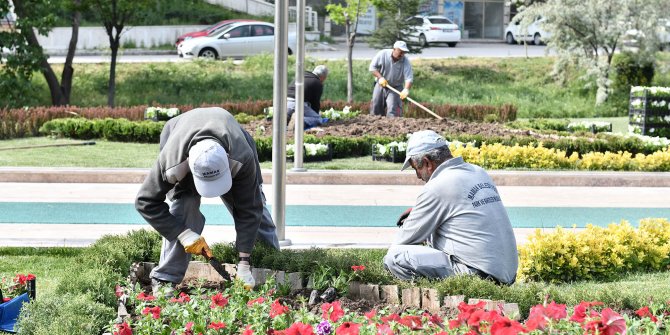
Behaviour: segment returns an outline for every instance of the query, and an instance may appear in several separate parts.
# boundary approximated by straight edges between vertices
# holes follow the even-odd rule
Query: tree
[[[338,24],[344,24],[345,28],[345,33],[347,37],[347,46],[348,50],[347,55],[347,68],[348,72],[347,81],[347,100],[349,103],[353,102],[353,69],[352,56],[360,14],[367,12],[369,4],[369,0],[346,0],[346,7],[344,7],[340,4],[330,4],[325,7],[334,22]]]
[[[372,0],[373,5],[379,10],[378,14],[381,21],[380,25],[373,33],[369,43],[372,47],[379,48],[387,48],[393,45],[396,40],[400,40],[407,41],[409,33],[411,33],[413,28],[406,19],[417,14],[419,5],[424,0]],[[411,53],[416,53],[421,51],[421,47],[410,44],[407,44]]]
[[[606,101],[611,92],[610,68],[614,54],[622,45],[624,34],[636,27],[648,41],[641,44],[636,55],[641,58],[653,56],[656,47],[654,30],[660,15],[659,6],[667,6],[666,0],[548,0],[543,3],[535,3],[519,14],[522,25],[530,23],[538,14],[546,17],[544,28],[553,34],[548,43],[548,47],[557,51],[558,57],[554,67],[554,74],[565,82],[565,74],[571,63],[586,69],[588,75],[597,86],[596,103],[598,105]]]
[[[149,0],[84,0],[95,14],[96,19],[102,23],[109,38],[111,53],[111,59],[108,88],[108,107],[115,107],[115,73],[117,57],[120,46],[120,40],[123,30],[127,24],[131,24],[142,17],[154,2]]]
[[[0,13],[7,13],[13,9],[17,16],[15,26],[5,31],[0,31],[0,49],[5,48],[12,51],[0,56],[0,62],[7,63],[3,68],[1,89],[4,93],[0,96],[6,99],[5,106],[24,104],[23,94],[30,85],[30,81],[34,72],[39,70],[43,75],[50,89],[52,105],[68,105],[70,101],[72,82],[74,71],[72,64],[77,44],[80,15],[79,0],[46,1],[34,0],[13,0],[13,4],[9,1],[0,1]],[[72,22],[72,33],[65,62],[61,76],[60,83],[47,58],[37,39],[36,32],[45,36],[54,26],[56,9],[66,7],[71,14]]]

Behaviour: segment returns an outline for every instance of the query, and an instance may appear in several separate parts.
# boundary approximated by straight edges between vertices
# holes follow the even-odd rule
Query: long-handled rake
[[[444,119],[443,118],[426,107],[409,97],[406,97],[407,100],[413,103],[422,109],[435,117],[440,120]],[[399,95],[400,95],[400,92],[391,86],[390,85],[386,85],[386,89],[387,88]]]

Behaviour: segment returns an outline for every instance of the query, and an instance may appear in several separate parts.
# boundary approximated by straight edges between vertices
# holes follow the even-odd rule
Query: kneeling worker
[[[408,142],[406,160],[401,170],[411,167],[415,170],[417,177],[426,183],[415,204],[398,223],[400,228],[384,259],[385,267],[397,278],[409,280],[417,277],[440,278],[462,274],[471,274],[503,284],[510,284],[515,281],[518,265],[518,254],[515,237],[508,215],[495,185],[490,177],[481,167],[464,162],[463,157],[453,157],[445,140],[434,131],[426,130],[413,133]]]
[[[319,65],[311,72],[305,70],[304,77],[304,106],[303,121],[305,130],[321,125],[324,121],[320,114],[320,102],[323,91],[323,84],[326,80],[329,72],[328,68],[324,65]],[[296,109],[295,92],[295,82],[288,87],[287,96],[288,96],[287,107],[287,123],[290,121]]]

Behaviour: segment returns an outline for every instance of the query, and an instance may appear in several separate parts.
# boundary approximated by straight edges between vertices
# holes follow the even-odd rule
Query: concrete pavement
[[[670,191],[670,173],[529,172],[491,171],[506,207],[643,207],[670,208],[667,196]],[[140,169],[68,169],[0,168],[0,202],[132,203],[146,170]],[[412,206],[422,187],[412,173],[385,171],[310,171],[306,173],[289,172],[286,196],[286,205],[317,205]],[[76,224],[24,224],[0,223],[0,246],[87,246],[105,234],[123,234],[131,230],[143,228],[151,229],[150,225]],[[392,241],[396,229],[391,221],[388,227],[379,228],[325,227],[286,227],[286,238],[293,242],[289,248],[324,247],[387,247]],[[228,226],[210,226],[205,227],[204,235],[212,242],[229,242],[235,239],[234,227]],[[533,229],[515,229],[518,243],[524,243]],[[274,205],[272,186],[268,184],[264,187],[269,204]],[[206,204],[219,204],[219,199],[205,199]],[[272,181],[269,170],[264,172],[266,181]],[[20,178],[29,182],[18,182]]]

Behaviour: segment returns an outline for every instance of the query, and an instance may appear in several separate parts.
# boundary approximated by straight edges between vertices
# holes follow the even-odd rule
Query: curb
[[[670,173],[664,172],[601,172],[579,171],[509,171],[494,170],[488,171],[497,186],[546,186],[563,187],[572,186],[613,187],[670,187]],[[136,168],[40,168],[0,167],[0,182],[59,183],[142,183],[149,170]],[[312,170],[304,172],[297,172],[288,170],[286,174],[286,184],[322,184],[345,185],[424,185],[413,172],[362,170]],[[264,181],[269,185],[272,180],[272,170],[264,169],[262,172]]]

